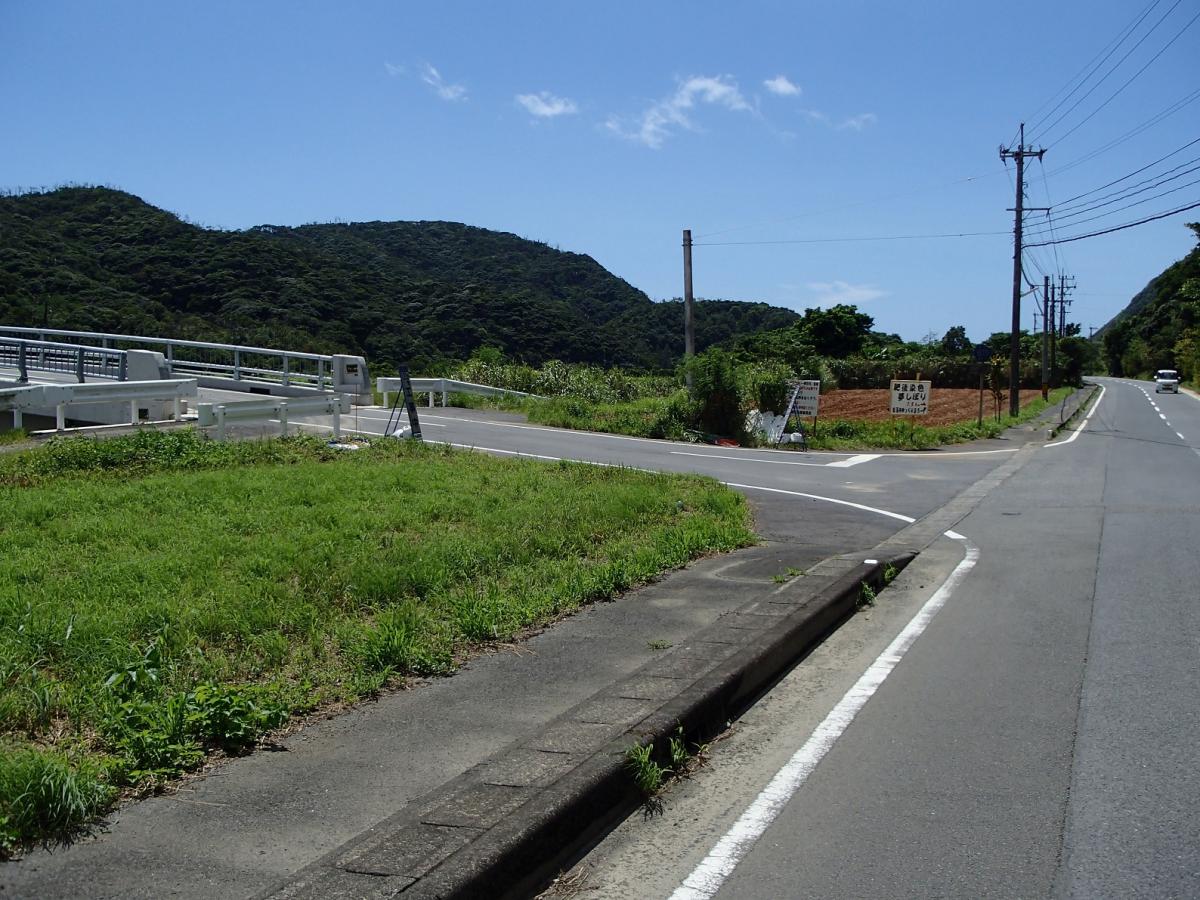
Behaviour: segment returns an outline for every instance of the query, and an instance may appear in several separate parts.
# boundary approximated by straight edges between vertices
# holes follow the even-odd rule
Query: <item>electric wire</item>
[[[1048,174],[1053,177],[1070,170],[1103,154],[1127,141],[1171,115],[1186,107],[1200,98],[1200,87],[1191,93],[1164,110],[1115,139],[1097,149],[1059,167],[1051,170]]]
[[[1083,198],[1117,184],[1143,172],[1153,167],[1188,148],[1200,142],[1200,138],[1196,138],[1162,157],[1138,169],[1099,187],[1076,195],[1063,201],[1060,206],[1072,203],[1076,200]],[[1200,96],[1199,90],[1196,96]]]
[[[1200,200],[1193,203],[1117,226],[1088,233],[1055,239],[1054,243],[1063,244],[1108,234],[1156,221],[1200,207]],[[1050,245],[1051,241],[1045,241],[1026,245],[1030,247],[1038,247]]]
[[[1038,130],[1036,125],[1031,131],[1037,130],[1037,135],[1030,140],[1035,142],[1041,139],[1053,129],[1076,109],[1116,71],[1125,61],[1134,52],[1151,36],[1166,19],[1180,4],[1183,0],[1177,0],[1167,11],[1108,71],[1065,111],[1047,126]],[[1052,113],[1043,118],[1048,118]]]
[[[926,194],[932,191],[969,183],[998,175],[999,170],[988,172],[938,183],[923,188],[891,194],[880,197],[872,197],[837,206],[823,208],[802,214],[695,234],[694,239],[713,237],[766,226],[785,224],[831,213],[863,206],[882,203],[897,199]]]
[[[1099,215],[1071,222],[1069,227],[1073,227],[1106,218],[1116,213],[1178,192],[1192,186],[1200,184],[1199,178],[1185,184],[1153,196],[1142,199]],[[1030,233],[1034,237],[1044,237],[1048,232],[1043,229]],[[1059,218],[1059,226],[1063,227],[1063,220],[1070,217]],[[1082,215],[1086,210],[1071,215]]]
[[[1089,121],[1122,92],[1135,80],[1191,27],[1200,17],[1199,11],[1181,30],[1132,76],[1094,110],[1082,120],[1055,141],[1060,143]]]
[[[1055,213],[1060,221],[1105,207],[1179,179],[1200,170],[1200,165],[1192,165],[1200,161],[1200,156],[1171,169],[1123,189],[1104,195],[1091,201],[1055,208]],[[1193,167],[1179,171],[1179,170],[1188,165]]]
[[[1134,21],[1120,32],[1116,38],[1103,48],[1074,76],[1061,88],[1039,107],[1028,119],[1033,120],[1031,131],[1037,128],[1060,108],[1116,51],[1119,47],[1162,0],[1153,0],[1134,20]],[[1035,119],[1056,97],[1077,81],[1079,82],[1051,110],[1039,119]]]
[[[925,234],[871,236],[823,238],[770,240],[756,241],[693,242],[693,246],[747,246],[770,245],[839,243],[896,241],[974,237],[1009,235],[1011,231],[975,231]]]

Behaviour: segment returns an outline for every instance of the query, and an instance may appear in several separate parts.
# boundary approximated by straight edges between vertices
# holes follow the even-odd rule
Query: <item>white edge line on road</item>
[[[1077,429],[1072,432],[1071,436],[1064,440],[1045,444],[1044,447],[1054,447],[1069,444],[1075,440],[1081,432],[1085,430],[1092,416],[1099,407],[1107,390],[1106,386],[1101,385],[1101,393],[1086,416]]]
[[[751,805],[717,843],[707,856],[672,894],[670,900],[708,900],[714,896],[728,877],[770,825],[907,652],[979,559],[979,550],[968,542],[966,555],[937,590],[835,706],[804,744],[776,774]]]
[[[1184,435],[1178,432],[1176,432],[1177,436],[1178,437],[1182,440],[1187,440]]]

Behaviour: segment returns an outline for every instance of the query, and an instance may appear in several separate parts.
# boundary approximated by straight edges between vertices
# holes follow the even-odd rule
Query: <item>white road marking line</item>
[[[1165,421],[1166,420],[1166,416],[1160,412],[1159,414],[1159,418]]]
[[[730,482],[722,482],[728,486],[743,489],[759,490],[768,492],[800,497],[832,503],[838,505],[842,505],[900,520],[909,523],[916,521],[914,518],[897,513],[848,501],[808,493],[768,487]]]
[[[842,467],[847,468],[864,463],[869,462],[875,459],[879,458],[879,454],[859,454],[842,461],[826,464],[830,467]]]
[[[710,459],[731,460],[741,462],[749,462],[763,464],[816,467],[826,467],[841,464],[839,463],[820,463],[796,461],[789,461],[770,459],[757,459],[747,456],[734,456],[683,451],[670,451],[670,455],[678,455]]]
[[[723,456],[719,454],[696,454],[687,450],[671,450],[671,456],[697,456],[705,460],[732,460],[738,462],[754,462],[759,463],[763,466],[808,466],[819,469],[834,468],[846,469],[881,457],[877,454],[861,454],[836,462],[803,462],[788,460],[760,460],[753,456]]]
[[[1044,447],[1053,447],[1065,445],[1074,441],[1081,432],[1085,430],[1092,416],[1099,407],[1106,392],[1106,387],[1101,385],[1101,393],[1083,421],[1078,428],[1073,431],[1070,437],[1064,440],[1045,444]]]
[[[717,843],[707,856],[672,894],[670,900],[708,900],[714,896],[725,881],[815,769],[819,763],[890,674],[979,559],[979,550],[968,542],[966,556],[885,650],[876,659],[825,718],[805,743],[773,778],[751,805]]]
[[[1178,437],[1182,440],[1187,440],[1184,435],[1178,432],[1176,432],[1177,436]]]

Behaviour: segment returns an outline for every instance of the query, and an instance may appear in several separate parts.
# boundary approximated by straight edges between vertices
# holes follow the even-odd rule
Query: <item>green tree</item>
[[[700,425],[706,432],[741,438],[744,426],[739,395],[739,372],[734,357],[728,352],[720,348],[711,348],[703,353],[693,357],[685,363],[685,371],[692,377],[692,395],[699,409]]]
[[[861,350],[874,324],[872,316],[861,313],[853,305],[839,304],[827,310],[808,308],[798,327],[805,334],[817,353],[823,356],[843,358],[857,354]]]
[[[950,327],[942,338],[940,344],[942,352],[948,356],[956,357],[970,354],[973,344],[967,337],[964,325]]]

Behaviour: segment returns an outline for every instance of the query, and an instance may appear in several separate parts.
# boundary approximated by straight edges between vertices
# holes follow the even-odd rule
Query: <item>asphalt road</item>
[[[1106,391],[1086,430],[1072,440],[1039,448],[954,528],[967,538],[962,546],[941,541],[907,571],[870,614],[848,623],[788,677],[712,750],[710,765],[667,795],[662,816],[629,821],[591,853],[568,878],[584,897],[767,898],[969,897],[1188,898],[1200,896],[1200,717],[1196,713],[1200,635],[1200,402],[1187,395],[1155,395],[1152,384],[1102,378]],[[811,769],[780,798],[763,788],[805,752],[855,684],[948,576],[964,572],[943,606],[870,697]],[[902,492],[881,494],[880,506],[905,500]]]

